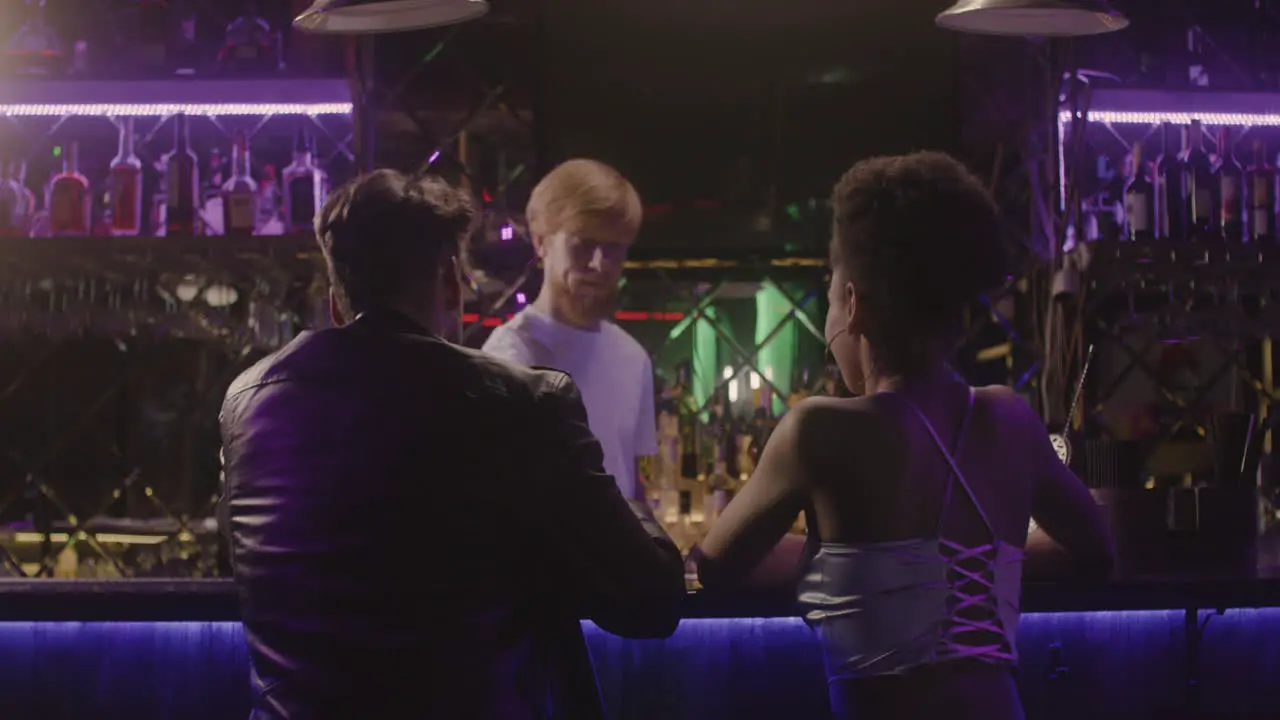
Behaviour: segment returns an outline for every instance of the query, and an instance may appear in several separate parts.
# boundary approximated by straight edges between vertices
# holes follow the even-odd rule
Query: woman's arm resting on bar
[[[784,417],[771,437],[751,478],[716,521],[700,548],[699,579],[708,588],[748,581],[794,579],[794,573],[780,573],[782,563],[794,562],[792,569],[798,569],[803,541],[779,544],[807,502],[807,483],[801,448],[803,428],[810,413],[810,405],[801,403]],[[770,561],[762,567],[767,557]]]
[[[1019,398],[1018,405],[1025,416],[1017,426],[1031,428],[1026,441],[1030,444],[1034,486],[1031,511],[1032,518],[1048,536],[1062,546],[1071,557],[1077,570],[1092,577],[1105,577],[1110,574],[1115,560],[1114,539],[1107,519],[1086,486],[1059,458],[1048,437],[1041,429],[1039,416]]]

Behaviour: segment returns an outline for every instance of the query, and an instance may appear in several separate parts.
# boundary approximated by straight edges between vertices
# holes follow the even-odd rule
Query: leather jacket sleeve
[[[539,398],[536,409],[541,459],[530,467],[537,468],[539,491],[544,494],[551,516],[547,518],[554,551],[566,561],[557,565],[565,574],[557,580],[563,596],[578,604],[579,616],[592,620],[609,633],[634,638],[661,638],[671,636],[678,624],[685,591],[683,561],[677,548],[643,503],[626,500],[603,467],[603,450],[591,431],[579,391],[568,376],[557,372],[558,378]]]

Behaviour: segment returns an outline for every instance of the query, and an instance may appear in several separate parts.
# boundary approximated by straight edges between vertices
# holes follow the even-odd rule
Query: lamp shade
[[[457,24],[478,18],[486,14],[490,5],[484,0],[315,0],[311,7],[294,19],[293,26],[300,30],[315,33],[340,34],[370,34],[399,32]]]
[[[959,0],[953,6],[936,17],[936,25],[947,29],[974,34],[1009,36],[1077,37],[1102,34],[1121,30],[1130,24],[1124,15],[1112,10],[1105,2],[1076,0]]]

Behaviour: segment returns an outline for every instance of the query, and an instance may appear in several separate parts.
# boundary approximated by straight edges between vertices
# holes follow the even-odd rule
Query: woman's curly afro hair
[[[871,324],[864,332],[880,362],[896,366],[897,371],[911,371],[910,364],[926,361],[932,352],[952,350],[948,343],[955,342],[966,307],[1003,287],[1010,274],[1011,256],[1002,231],[998,207],[980,180],[950,155],[937,152],[919,152],[903,156],[871,158],[857,163],[838,181],[833,191],[834,231],[831,250],[833,267],[842,266],[854,287],[859,305],[870,309]]]

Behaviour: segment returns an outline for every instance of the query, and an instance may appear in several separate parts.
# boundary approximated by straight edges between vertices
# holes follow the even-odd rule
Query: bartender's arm
[[[559,596],[567,598],[581,617],[592,620],[609,633],[635,638],[657,638],[670,636],[678,625],[685,588],[681,554],[644,504],[624,498],[613,478],[604,471],[602,448],[588,427],[586,410],[573,380],[563,373],[547,372],[548,380],[538,398],[537,416],[534,420],[539,453],[536,474],[537,493],[546,502],[546,527],[558,576],[556,580]]]

